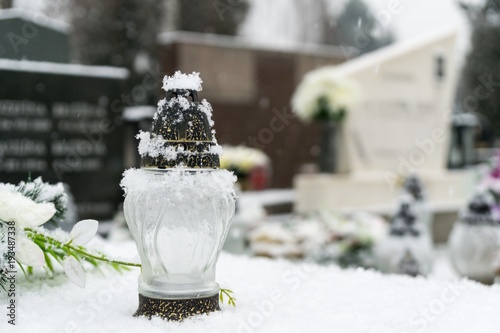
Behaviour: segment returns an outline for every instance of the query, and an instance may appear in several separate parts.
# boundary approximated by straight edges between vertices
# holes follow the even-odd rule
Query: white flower
[[[45,265],[45,261],[43,251],[24,234],[24,228],[31,228],[39,226],[50,220],[57,210],[52,203],[37,203],[18,192],[13,192],[2,189],[0,192],[0,220],[7,222],[15,222],[16,228],[16,259],[21,263],[31,266],[41,266]]]
[[[318,69],[310,72],[306,75],[298,86],[292,98],[292,104],[293,110],[299,118],[305,121],[310,121],[317,117],[319,112],[318,101],[321,97],[325,98],[329,107],[330,116],[341,110],[348,111],[359,101],[359,88],[355,83],[347,78],[339,76],[336,72],[335,67],[330,66]]]
[[[223,146],[223,153],[221,157],[221,167],[227,169],[231,167],[237,167],[240,171],[244,172],[248,172],[255,167],[259,166],[266,167],[269,163],[269,159],[267,155],[260,150],[243,146]]]

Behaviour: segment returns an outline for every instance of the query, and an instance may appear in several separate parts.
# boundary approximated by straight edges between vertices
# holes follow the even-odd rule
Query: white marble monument
[[[353,109],[349,110],[341,132],[343,145],[340,150],[339,164],[345,172],[341,174],[318,174],[298,175],[295,180],[296,196],[295,211],[304,212],[324,209],[347,210],[361,209],[387,213],[396,197],[402,178],[413,172],[418,173],[426,188],[430,200],[437,209],[453,211],[465,201],[472,182],[471,174],[461,171],[450,171],[446,169],[447,157],[449,146],[450,120],[458,70],[456,64],[456,29],[447,29],[413,41],[397,43],[334,67],[337,74],[357,82],[361,89],[362,101]]]

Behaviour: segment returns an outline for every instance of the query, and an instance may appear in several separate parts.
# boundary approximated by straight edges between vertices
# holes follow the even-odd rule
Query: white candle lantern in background
[[[400,197],[398,203],[398,207],[392,219],[388,234],[386,236],[375,249],[379,268],[382,272],[404,274],[412,276],[421,275],[427,275],[430,271],[432,267],[432,242],[426,227],[422,222],[415,206],[415,200],[411,194],[403,193]]]
[[[433,234],[432,230],[433,218],[433,213],[427,199],[424,187],[419,177],[415,174],[410,174],[406,179],[403,185],[403,193],[407,193],[411,195],[413,199],[413,206],[415,210],[416,217],[425,228],[422,232],[427,232],[430,236],[431,240]]]
[[[165,78],[163,87],[167,98],[160,101],[153,122],[152,132],[140,132],[139,152],[142,158],[142,169],[130,169],[125,172],[122,185],[126,195],[124,206],[126,220],[137,246],[142,264],[142,273],[139,279],[139,307],[135,315],[148,317],[157,316],[170,320],[181,320],[189,316],[219,310],[219,287],[215,280],[216,264],[230,225],[235,206],[234,183],[236,179],[230,172],[219,168],[219,156],[222,151],[214,136],[211,105],[205,100],[198,102],[197,92],[201,90],[201,81],[197,73],[187,75],[177,72],[174,76]]]
[[[494,202],[492,196],[487,192],[479,191],[470,200],[453,227],[449,240],[450,255],[454,266],[457,272],[464,276],[481,282],[491,284],[494,280],[496,267],[498,264],[500,249],[500,224],[493,217],[491,208]]]

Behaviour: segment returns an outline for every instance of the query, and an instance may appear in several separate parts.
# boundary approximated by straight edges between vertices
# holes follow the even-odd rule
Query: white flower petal
[[[18,227],[26,228],[27,227],[34,227],[39,226],[43,224],[52,218],[56,211],[55,207],[53,203],[35,203],[33,200],[31,203],[27,204],[23,207],[19,207],[15,222],[16,222]]]
[[[318,99],[322,97],[326,98],[331,112],[335,113],[342,109],[349,111],[355,105],[359,103],[359,86],[353,81],[346,77],[340,76],[335,67],[329,66],[320,68],[307,73],[297,87],[292,98],[292,103],[293,110],[298,117],[306,122],[312,120],[317,116],[318,108]]]
[[[88,243],[95,235],[97,231],[98,227],[98,221],[89,219],[85,220],[82,220],[75,225],[70,233],[70,236],[74,244],[79,245],[84,245]]]
[[[4,221],[14,221],[19,228],[34,227],[42,225],[46,222],[55,214],[56,210],[53,203],[37,203],[21,194],[22,193],[0,190],[0,219]]]
[[[37,267],[45,265],[45,260],[43,252],[40,247],[24,235],[18,234],[17,238],[16,247],[16,259],[21,263],[30,266]]]
[[[83,289],[85,287],[86,283],[85,273],[81,264],[72,256],[67,256],[63,261],[63,268],[65,273],[70,281],[71,281]]]

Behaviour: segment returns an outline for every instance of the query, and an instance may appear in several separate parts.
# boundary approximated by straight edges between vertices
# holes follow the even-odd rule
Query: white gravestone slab
[[[430,199],[450,207],[462,202],[470,189],[467,174],[446,171],[450,129],[450,115],[452,111],[457,72],[455,59],[456,51],[456,29],[447,29],[412,41],[397,43],[360,57],[335,67],[335,72],[356,82],[360,86],[361,102],[348,112],[343,131],[342,164],[347,166],[347,174],[339,175],[324,174],[318,175],[298,175],[295,182],[297,191],[296,210],[301,212],[322,209],[362,209],[368,207],[390,207],[396,194],[399,180],[414,170],[420,175],[428,189]]]

